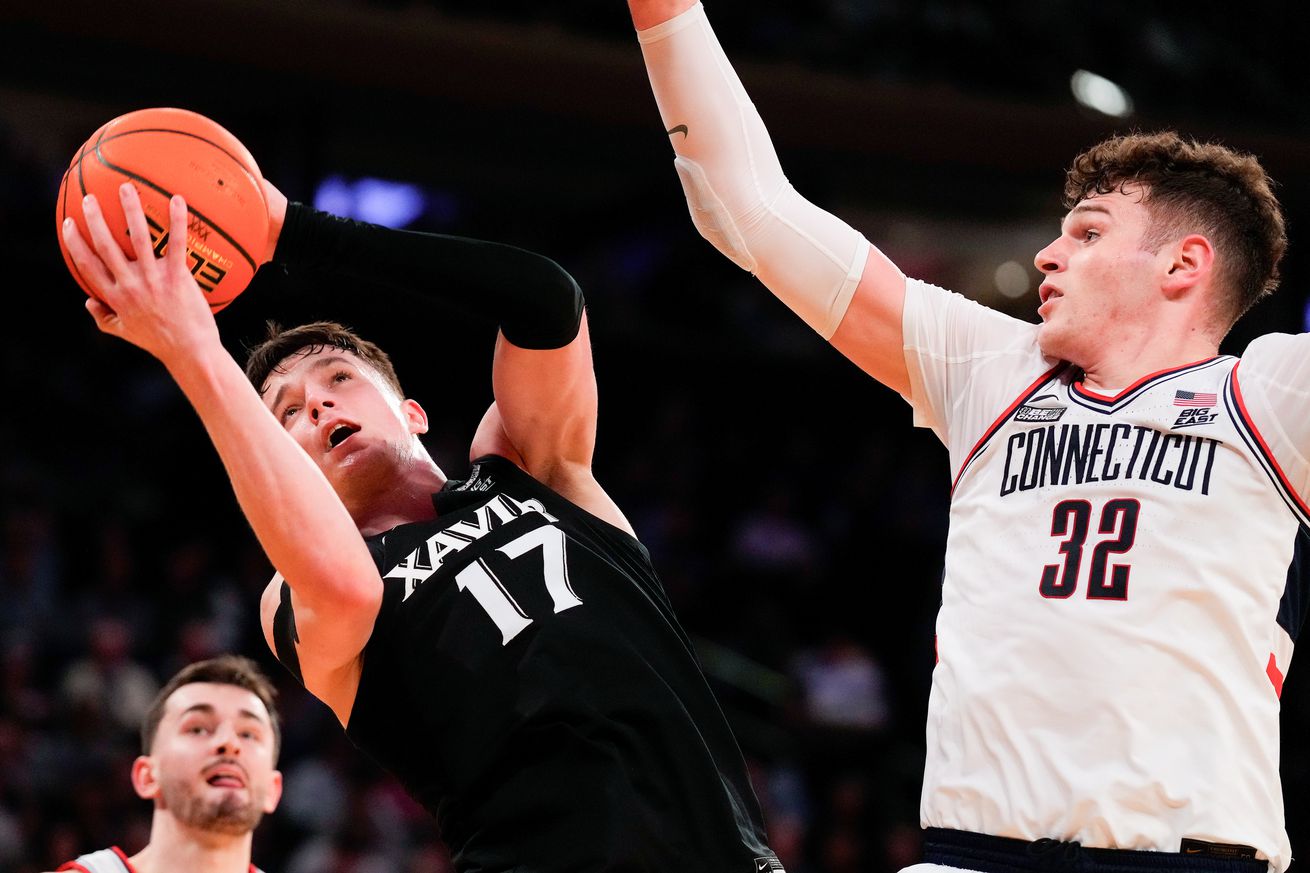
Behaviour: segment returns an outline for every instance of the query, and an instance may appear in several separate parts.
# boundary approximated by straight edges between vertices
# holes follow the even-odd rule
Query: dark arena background
[[[115,842],[134,853],[148,837],[149,806],[133,796],[128,779],[139,717],[160,682],[186,662],[226,650],[256,656],[280,685],[286,723],[284,804],[256,832],[255,862],[272,873],[434,873],[450,869],[432,823],[344,739],[333,718],[267,656],[255,609],[270,574],[196,417],[154,359],[95,330],[55,245],[54,194],[74,149],[105,120],[135,108],[176,105],[208,114],[245,141],[268,177],[292,197],[388,224],[502,240],[551,255],[577,276],[589,300],[602,405],[596,471],[646,541],[748,754],[776,848],[791,873],[890,872],[919,858],[917,803],[950,477],[945,452],[930,433],[912,428],[907,404],[857,371],[693,231],[623,3],[591,0],[138,0],[5,3],[0,14],[0,241],[7,306],[0,419],[0,870],[30,873]],[[1264,331],[1304,331],[1310,276],[1310,112],[1304,67],[1305,5],[1271,0],[1195,4],[1182,16],[1158,0],[1069,4],[972,0],[721,0],[708,10],[802,193],[849,220],[911,273],[1032,320],[1037,300],[1033,255],[1058,229],[1063,168],[1076,152],[1110,132],[1170,126],[1258,153],[1281,185],[1291,240],[1281,292],[1255,309],[1224,344],[1234,354]],[[402,321],[375,288],[341,284],[303,285],[268,270],[217,321],[233,353],[259,338],[264,320],[341,319],[393,351],[401,378],[437,421],[428,446],[451,475],[463,474],[468,442],[488,401],[493,327],[434,305]],[[1295,665],[1283,692],[1282,770],[1294,853],[1310,850],[1310,680]],[[1225,767],[1222,749],[1196,767]]]

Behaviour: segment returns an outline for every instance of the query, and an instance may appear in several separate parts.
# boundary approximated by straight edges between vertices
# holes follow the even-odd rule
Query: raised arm
[[[581,291],[572,276],[550,258],[509,245],[454,236],[400,231],[332,216],[286,200],[274,191],[269,198],[275,226],[281,209],[286,208],[285,224],[273,255],[274,262],[297,269],[316,268],[385,284],[448,303],[501,326],[493,364],[494,402],[473,439],[471,456],[494,453],[510,458],[539,480],[590,512],[626,530],[629,524],[591,475],[591,461],[596,429],[596,387]]]
[[[67,223],[63,235],[74,262],[91,283],[100,299],[88,299],[87,306],[100,329],[143,348],[162,362],[195,408],[224,464],[239,503],[269,559],[294,589],[301,641],[298,648],[304,685],[346,719],[338,689],[353,686],[362,650],[371,633],[382,596],[382,580],[351,517],[319,469],[275,419],[221,343],[214,318],[188,270],[184,246],[170,246],[163,258],[156,259],[150,249],[150,237],[135,188],[123,185],[121,201],[136,249],[136,260],[127,260],[110,236],[93,197],[85,208],[94,249]],[[187,211],[180,196],[170,203],[171,239],[185,240]]]
[[[901,331],[906,279],[897,267],[850,226],[801,197],[786,180],[765,127],[713,33],[701,5],[687,0],[628,0],[656,100],[676,155],[675,163],[697,231],[736,264],[758,276],[767,287],[806,322],[867,373],[902,394],[910,391]]]
[[[496,399],[480,426],[470,453],[474,456],[492,452],[515,458],[528,473],[592,514],[632,534],[630,523],[594,478],[591,465],[596,433],[597,395],[587,322],[584,314],[577,337],[567,345],[552,350],[532,350],[518,347],[502,336],[498,339],[493,367],[493,387]]]

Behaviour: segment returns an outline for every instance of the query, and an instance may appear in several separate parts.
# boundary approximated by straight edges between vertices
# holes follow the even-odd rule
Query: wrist
[[[260,179],[269,221],[269,233],[267,243],[260,264],[271,262],[278,243],[285,220],[288,204],[286,196],[278,189],[266,180]]]
[[[222,345],[216,331],[212,337],[198,337],[194,343],[177,345],[171,352],[156,355],[182,391],[194,405],[207,399],[219,397],[224,393],[223,384],[231,375],[228,371],[235,366],[240,373],[240,367]]]
[[[311,226],[321,214],[311,207],[299,202],[284,200],[281,205],[281,214],[277,223],[277,235],[271,241],[271,250],[268,255],[271,262],[284,267],[295,264],[302,256],[306,248],[306,237],[311,235]],[[270,210],[270,222],[274,219]]]

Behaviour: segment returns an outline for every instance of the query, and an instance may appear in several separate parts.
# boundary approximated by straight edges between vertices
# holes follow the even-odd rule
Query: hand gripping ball
[[[153,108],[131,112],[111,120],[96,131],[76,153],[61,183],[57,205],[57,231],[66,216],[73,218],[84,237],[90,240],[82,210],[82,197],[95,193],[111,232],[129,258],[134,257],[117,193],[124,180],[133,183],[139,192],[156,256],[161,256],[170,244],[168,206],[172,194],[182,194],[188,206],[186,245],[189,269],[214,312],[221,310],[246,288],[258,267],[268,242],[269,222],[267,206],[260,185],[261,174],[252,155],[232,134],[207,117],[178,108]],[[59,234],[65,262],[83,290],[95,296],[74,265]]]

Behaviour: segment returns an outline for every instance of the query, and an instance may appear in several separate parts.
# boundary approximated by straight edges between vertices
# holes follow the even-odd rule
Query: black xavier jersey
[[[740,751],[641,543],[576,507],[501,457],[485,457],[475,463],[469,479],[434,495],[439,519],[400,526],[367,541],[386,584],[383,603],[364,656],[362,675],[347,730],[352,741],[396,776],[437,819],[460,871],[570,871],[742,871],[781,869],[766,846],[761,814]],[[289,595],[284,586],[276,633],[279,659],[297,672]]]

